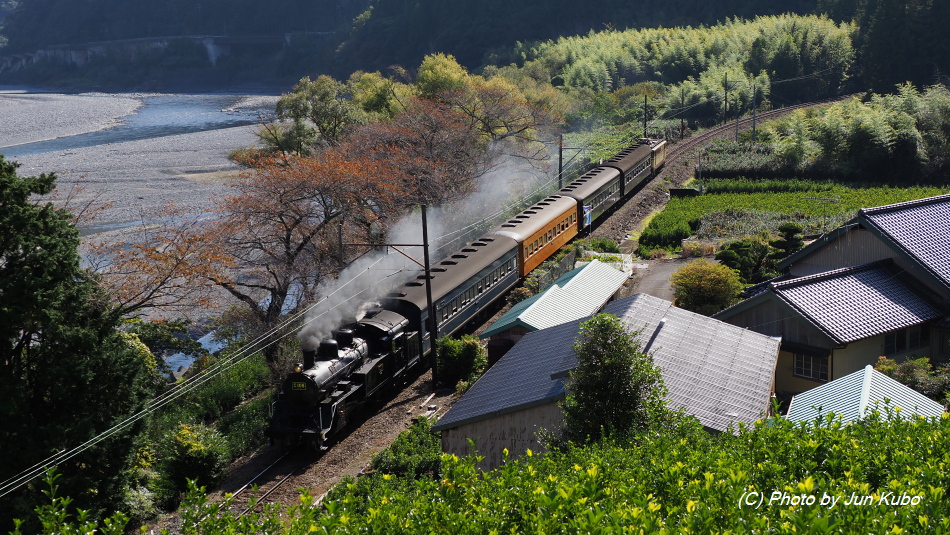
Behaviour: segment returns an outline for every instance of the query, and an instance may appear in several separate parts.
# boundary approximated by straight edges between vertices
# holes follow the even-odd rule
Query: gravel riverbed
[[[73,202],[80,206],[89,201],[108,205],[90,230],[103,230],[154,217],[168,202],[195,214],[211,206],[212,197],[224,193],[223,180],[241,171],[239,167],[227,159],[228,153],[236,148],[257,144],[256,124],[83,147],[70,148],[8,158],[22,164],[17,173],[26,177],[54,171],[58,176],[58,188],[64,194],[81,189]],[[16,89],[0,87],[0,154],[17,152],[17,145],[96,132],[121,125],[142,106],[146,94],[114,94],[86,93],[74,95],[54,93],[27,93]],[[248,106],[268,106],[277,97],[247,96],[239,102]]]

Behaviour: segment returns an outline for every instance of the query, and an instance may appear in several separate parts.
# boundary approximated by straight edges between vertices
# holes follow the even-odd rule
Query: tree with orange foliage
[[[164,309],[207,303],[215,288],[222,289],[248,308],[263,333],[276,327],[285,313],[315,300],[320,282],[339,271],[347,258],[340,258],[338,246],[341,229],[346,242],[380,241],[375,233],[400,210],[401,185],[380,161],[350,152],[346,146],[327,149],[312,157],[268,156],[245,163],[251,168],[231,185],[233,194],[223,197],[209,214],[189,217],[169,209],[163,222],[149,226],[137,242],[100,250],[98,266],[105,282],[109,283],[115,300],[126,314],[151,307]],[[263,352],[271,363],[276,361],[277,347],[268,343]]]
[[[353,151],[358,148],[376,161],[385,163],[389,172],[399,179],[406,194],[402,201],[405,206],[421,204],[440,205],[459,200],[475,190],[475,180],[490,168],[486,153],[486,144],[469,126],[466,118],[442,103],[432,100],[415,98],[405,102],[405,109],[392,120],[368,124],[357,130],[347,143]]]
[[[165,205],[155,218],[142,225],[140,233],[133,239],[121,242],[90,242],[87,258],[104,286],[108,288],[115,308],[124,316],[135,316],[147,309],[178,310],[213,306],[212,293],[206,282],[212,277],[217,261],[214,251],[208,248],[201,234],[205,223],[201,216],[189,213],[172,205]]]
[[[269,158],[253,162],[253,169],[232,185],[234,193],[224,198],[217,207],[215,219],[202,229],[201,236],[206,248],[214,253],[216,268],[209,281],[222,288],[249,308],[265,332],[277,326],[283,314],[315,300],[320,283],[343,267],[338,248],[340,231],[347,242],[380,241],[374,235],[378,227],[399,211],[398,202],[403,192],[378,161],[349,152],[345,146],[325,150],[315,157],[283,159]],[[270,344],[264,351],[269,361],[274,362],[277,348]]]

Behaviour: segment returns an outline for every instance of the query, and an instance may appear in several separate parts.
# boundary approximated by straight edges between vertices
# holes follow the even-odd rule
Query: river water
[[[84,224],[84,233],[99,232],[135,226],[156,217],[167,204],[197,214],[210,207],[213,198],[226,192],[226,180],[241,169],[228,159],[228,153],[237,148],[257,145],[256,131],[260,116],[273,113],[278,95],[254,94],[219,94],[55,93],[20,87],[0,87],[0,154],[20,164],[18,172],[22,177],[55,171],[59,190],[74,194],[75,203],[93,202],[108,206],[93,224]]]
[[[105,123],[113,126],[72,135],[68,134],[34,142],[7,144],[0,136],[0,152],[10,159],[41,153],[74,149],[139,140],[153,139],[183,134],[258,124],[260,117],[274,113],[273,97],[258,95],[210,94],[96,94],[73,95],[37,92],[26,89],[0,89],[0,100],[7,99],[16,100],[22,114],[26,112],[34,122],[32,127],[44,131],[55,131],[58,124],[74,123],[69,111],[88,116],[90,106],[100,110],[101,117],[89,118],[89,126],[93,128],[100,124],[100,119],[110,119]],[[101,104],[104,99],[138,104],[128,115],[110,116],[122,111],[122,107],[106,107]],[[7,117],[18,110],[1,108]]]

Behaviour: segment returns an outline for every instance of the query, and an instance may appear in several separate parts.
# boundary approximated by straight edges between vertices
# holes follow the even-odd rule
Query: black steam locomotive
[[[493,310],[492,305],[531,271],[577,235],[587,230],[610,209],[629,198],[640,184],[655,176],[665,161],[666,141],[642,139],[555,193],[532,206],[475,241],[430,267],[432,295],[436,318],[436,334],[429,333],[425,275],[421,275],[386,295],[358,321],[334,332],[332,338],[321,342],[316,351],[303,351],[303,362],[285,380],[274,404],[268,434],[271,439],[289,445],[301,440],[314,448],[323,448],[327,438],[346,425],[348,418],[388,386],[395,385],[414,367],[428,366],[435,339],[455,334],[468,325],[483,319]]]

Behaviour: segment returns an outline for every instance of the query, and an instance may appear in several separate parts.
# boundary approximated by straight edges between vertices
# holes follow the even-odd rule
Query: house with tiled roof
[[[890,257],[899,269],[906,271],[928,288],[946,305],[950,304],[950,194],[919,200],[860,210],[852,221],[830,232],[779,263],[776,267],[797,277],[863,264]]]
[[[920,417],[939,417],[944,413],[945,407],[882,373],[874,370],[871,364],[862,369],[794,396],[785,417],[793,422],[812,421],[833,414],[841,421],[847,423],[861,420],[875,410],[884,413],[890,412],[891,417],[908,419]]]
[[[759,285],[748,299],[715,315],[723,321],[764,334],[783,337],[782,347],[776,372],[776,391],[781,394],[796,394],[860,370],[883,356],[899,359],[925,356],[936,362],[950,360],[950,194],[916,201],[860,210],[852,221],[825,235],[779,263],[778,267],[788,272],[781,278]]]
[[[718,432],[734,429],[739,424],[749,424],[768,413],[773,389],[773,378],[780,340],[726,324],[720,321],[675,307],[669,302],[643,293],[609,303],[603,310],[620,318],[631,330],[638,331],[638,336],[662,372],[669,406],[695,416],[707,429]],[[478,453],[485,457],[481,468],[490,469],[500,465],[504,448],[515,458],[529,449],[537,451],[541,448],[536,438],[539,428],[555,429],[561,424],[563,416],[557,402],[565,398],[569,373],[577,366],[573,346],[585,317],[527,334],[473,385],[433,427],[442,433],[443,452],[464,455],[469,453],[469,439],[475,440]]]

